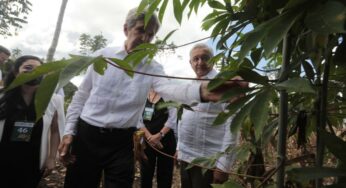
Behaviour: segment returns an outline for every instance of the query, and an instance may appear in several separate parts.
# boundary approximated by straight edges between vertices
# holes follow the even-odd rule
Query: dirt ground
[[[39,187],[37,188],[63,188],[64,178],[66,170],[66,168],[64,167],[59,163],[58,162],[56,167],[52,172],[52,173],[41,181]],[[173,182],[172,188],[180,188],[180,180],[179,167],[175,167],[174,171]],[[134,181],[133,188],[140,188],[140,175],[138,165],[136,165],[135,179]],[[153,187],[156,187],[156,183],[154,178],[153,186],[154,185]]]

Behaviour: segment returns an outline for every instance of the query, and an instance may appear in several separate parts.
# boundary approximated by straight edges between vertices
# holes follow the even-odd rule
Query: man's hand
[[[227,81],[217,88],[210,91],[207,88],[209,82],[202,82],[200,90],[200,93],[202,101],[205,101],[216,102],[220,100],[224,93],[230,89],[237,87],[246,88],[248,87],[248,82],[244,81],[241,77],[237,76],[233,78],[231,79],[233,80]],[[231,99],[230,102],[234,102],[234,99]]]
[[[225,172],[223,172],[219,169],[217,168],[213,173],[213,183],[217,184],[221,184],[228,180],[229,174]]]
[[[59,156],[60,161],[62,162],[64,166],[66,166],[70,164],[74,163],[75,159],[75,156],[71,155],[70,150],[71,145],[73,140],[73,135],[64,135],[60,144],[58,148]]]

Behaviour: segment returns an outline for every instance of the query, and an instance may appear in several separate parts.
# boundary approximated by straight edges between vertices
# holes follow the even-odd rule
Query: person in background
[[[209,188],[211,183],[224,183],[228,178],[228,173],[231,169],[232,164],[234,160],[232,153],[228,153],[221,156],[217,161],[215,171],[209,170],[204,174],[202,172],[202,168],[197,166],[187,169],[186,168],[195,158],[204,157],[210,157],[219,152],[223,152],[226,148],[236,146],[238,137],[236,133],[231,134],[229,126],[230,124],[230,119],[222,125],[216,126],[212,126],[213,122],[219,113],[225,110],[226,104],[209,102],[211,103],[201,103],[191,108],[195,111],[184,110],[182,117],[178,125],[178,134],[177,155],[181,165],[181,182],[182,188]],[[194,45],[190,52],[190,64],[197,78],[205,78],[212,79],[217,75],[217,71],[213,69],[213,65],[208,62],[213,56],[213,50],[206,45],[201,43]],[[201,81],[192,81],[196,83]]]
[[[0,45],[0,65],[3,66],[7,60],[8,60],[11,55],[11,52],[6,48]],[[0,70],[0,85],[2,88],[3,84],[3,77],[2,70]]]
[[[139,127],[145,134],[145,138],[150,145],[146,144],[144,152],[147,158],[146,160],[142,160],[141,165],[141,188],[151,188],[155,170],[156,168],[156,172],[157,188],[170,188],[172,184],[172,180],[174,163],[173,159],[160,153],[151,147],[154,147],[164,153],[173,156],[175,152],[176,148],[176,140],[174,132],[176,128],[177,123],[176,108],[166,108],[158,109],[156,105],[164,101],[160,95],[151,89],[148,95],[143,114],[143,123],[140,123]]]
[[[34,101],[36,92],[42,78],[37,78],[11,90],[5,92],[0,99],[0,172],[0,187],[31,188],[36,188],[42,176],[47,176],[55,166],[58,146],[64,129],[64,119],[63,98],[56,95],[53,95],[43,117],[36,121],[36,115]],[[43,63],[38,57],[28,55],[19,57],[15,62],[13,69],[8,75],[5,80],[5,87],[9,86],[18,75],[24,74],[32,71],[37,67]]]

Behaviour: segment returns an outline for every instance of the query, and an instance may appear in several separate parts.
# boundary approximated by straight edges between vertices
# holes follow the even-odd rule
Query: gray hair
[[[4,53],[9,56],[11,55],[11,53],[8,49],[3,46],[0,45],[0,53]]]
[[[138,20],[139,21],[144,21],[145,17],[145,13],[146,15],[147,11],[146,9],[139,13],[137,11],[137,7],[130,10],[129,11],[127,15],[125,24],[126,24],[128,28],[131,28],[135,26]],[[154,12],[150,19],[148,23],[148,25],[152,25],[157,27],[156,32],[158,31],[160,27],[160,23],[156,14]]]
[[[213,49],[211,48],[207,45],[203,43],[198,43],[194,45],[190,51],[190,58],[192,54],[192,52],[193,50],[198,49],[205,49],[207,50],[210,57],[213,57],[214,56]]]

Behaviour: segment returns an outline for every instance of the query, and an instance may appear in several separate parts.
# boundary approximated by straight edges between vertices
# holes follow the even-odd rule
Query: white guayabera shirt
[[[199,103],[198,105],[192,107],[194,111],[184,110],[181,120],[178,126],[178,143],[177,147],[178,153],[178,159],[188,162],[190,162],[194,159],[200,157],[210,157],[219,152],[223,152],[229,146],[234,146],[237,144],[238,136],[237,134],[231,134],[230,129],[230,125],[231,117],[222,125],[214,126],[212,125],[214,120],[220,112],[224,110],[227,105],[224,103]],[[234,158],[234,153],[230,153],[221,156],[216,163],[216,167],[226,172],[230,171]],[[204,78],[212,79],[218,74],[213,68]],[[200,81],[192,81],[195,83]]]
[[[178,101],[190,104],[191,103],[200,101],[200,94],[199,92],[200,84],[177,84],[168,79],[143,75],[139,74],[135,74],[133,78],[129,77],[124,71],[108,64],[103,76],[94,71],[93,66],[89,67],[83,81],[76,92],[68,109],[66,117],[67,121],[64,135],[69,134],[75,135],[76,131],[76,124],[79,117],[88,123],[95,126],[107,128],[123,128],[136,127],[139,121],[143,111],[149,89],[153,88],[159,95],[168,100]],[[161,75],[165,74],[161,65],[154,60],[149,64],[144,61],[134,70],[142,72]],[[106,48],[94,55],[102,55],[105,57],[123,59],[128,55],[123,46],[122,48]]]

